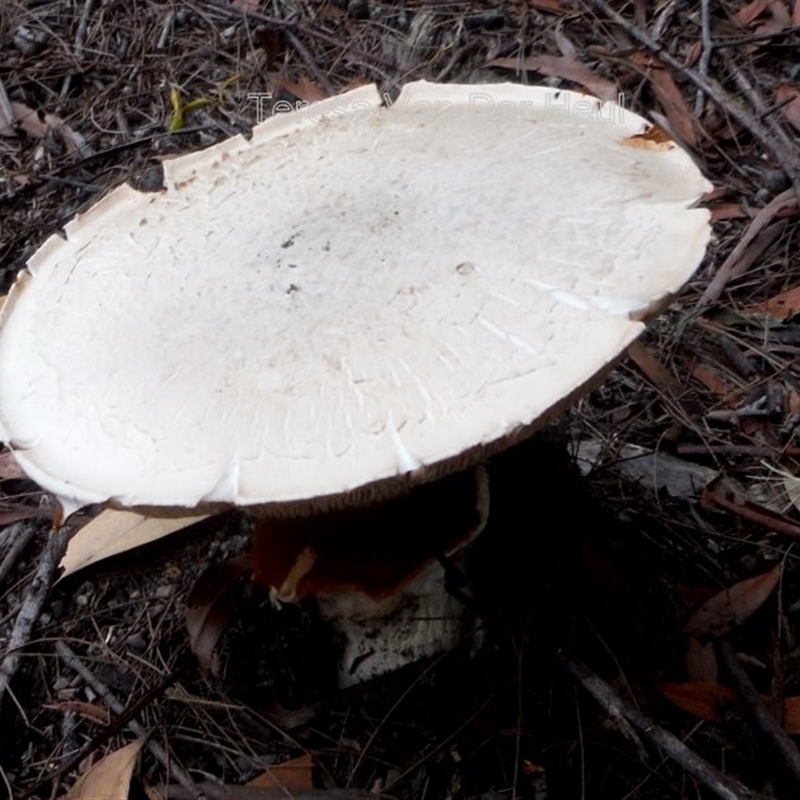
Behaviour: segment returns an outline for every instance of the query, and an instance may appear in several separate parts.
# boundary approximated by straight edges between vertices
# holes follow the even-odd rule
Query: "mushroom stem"
[[[340,685],[349,685],[445,650],[459,640],[466,609],[462,602],[449,593],[443,560],[462,551],[484,528],[488,514],[488,479],[483,466],[410,489],[405,495],[364,508],[342,510],[289,519],[269,517],[265,509],[253,515],[254,543],[254,581],[269,588],[278,602],[291,602],[310,596],[316,598],[322,617],[331,625],[340,643]]]

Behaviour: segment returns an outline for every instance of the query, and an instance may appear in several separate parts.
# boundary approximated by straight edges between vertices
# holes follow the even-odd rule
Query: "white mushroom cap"
[[[122,185],[66,227],[66,240],[52,236],[33,257],[0,314],[0,432],[30,476],[72,506],[111,499],[123,505],[196,506],[205,502],[299,506],[339,502],[344,497],[433,478],[522,436],[600,375],[642,330],[640,319],[680,288],[699,264],[709,237],[708,213],[690,207],[709,186],[687,154],[673,144],[641,138],[650,124],[630,111],[574,93],[514,85],[448,86],[419,83],[408,85],[396,102],[383,108],[375,87],[366,87],[260,124],[249,142],[240,137],[165,164],[166,191],[148,195]]]

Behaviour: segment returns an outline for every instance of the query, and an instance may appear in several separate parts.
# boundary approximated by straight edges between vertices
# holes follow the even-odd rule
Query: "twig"
[[[708,77],[710,64],[713,51],[713,43],[711,35],[710,14],[710,0],[701,0],[702,50],[698,66],[698,74],[704,78]],[[702,88],[698,88],[695,104],[695,115],[698,119],[702,113],[705,99]]]
[[[78,24],[75,41],[73,49],[73,54],[79,59],[83,59],[86,38],[89,20],[92,10],[94,4],[94,0],[85,0],[83,9]],[[70,73],[65,76],[59,97],[63,100],[70,91],[73,73]]]
[[[197,785],[210,800],[383,800],[390,800],[389,796],[360,790],[338,790],[340,789],[293,791],[289,793],[286,789],[270,789],[205,782]],[[193,796],[176,787],[168,786],[158,786],[159,792],[172,800],[192,800]]]
[[[158,51],[163,50],[166,46],[168,40],[173,30],[175,17],[175,9],[170,9],[165,18],[160,35],[155,48]]]
[[[106,742],[125,727],[149,705],[169,688],[178,678],[178,673],[173,673],[132,702],[118,715],[111,719],[109,723],[56,769],[48,773],[34,785],[28,788],[23,792],[15,796],[17,800],[26,800],[36,794],[47,785],[53,784],[75,768],[97,748]],[[62,655],[63,660],[67,661],[66,656]]]
[[[730,58],[730,71],[738,87],[748,100],[759,116],[776,138],[780,139],[784,146],[790,149],[797,147],[795,141],[779,123],[775,115],[753,85],[747,79],[742,68]]]
[[[794,188],[785,191],[775,197],[763,208],[759,211],[734,249],[723,263],[699,300],[697,305],[702,306],[717,300],[732,276],[737,264],[749,246],[772,219],[783,210],[798,204],[797,194]]]
[[[634,708],[615,693],[611,686],[596,675],[584,664],[562,653],[559,657],[563,665],[590,694],[596,699],[609,715],[616,719],[624,719],[718,797],[728,800],[754,800],[764,797],[735,779],[725,775],[695,753],[676,737],[658,725],[651,719]]]
[[[124,706],[116,697],[107,685],[103,682],[89,669],[85,665],[63,641],[56,641],[55,648],[59,657],[89,685],[100,697],[104,704],[116,714],[122,716],[127,714]],[[146,746],[152,754],[189,794],[193,800],[207,800],[204,794],[197,786],[188,774],[172,759],[167,751],[157,742],[149,739]],[[138,736],[144,738],[148,738],[148,733],[142,724],[134,719],[129,720],[127,727]]]
[[[7,644],[7,652],[0,665],[0,709],[10,684],[21,663],[20,649],[29,641],[32,629],[39,617],[57,572],[59,564],[66,550],[72,531],[68,526],[64,526],[51,533],[39,560],[35,574],[27,590]]]
[[[295,34],[290,30],[286,30],[284,34],[296,51],[298,53],[317,82],[329,97],[333,97],[337,94],[336,90],[326,75],[317,65],[316,60]]]
[[[14,124],[16,118],[4,85],[0,78],[0,135],[4,134],[7,130],[12,133]]]
[[[778,30],[727,39],[718,40],[714,42],[715,49],[721,48],[734,47],[749,44],[768,41],[775,39],[788,37],[792,34],[796,33],[800,33],[800,25],[793,25]]]
[[[84,50],[89,20],[95,0],[85,0],[84,6],[79,21],[74,48],[74,53],[78,58],[82,58],[84,54]]]
[[[800,456],[800,447],[774,447],[767,445],[734,445],[726,444],[714,445],[678,444],[675,449],[676,455],[697,455],[702,456],[706,455],[721,456],[748,456],[756,458],[762,458],[784,456]]]
[[[800,202],[800,154],[794,147],[788,148],[779,140],[749,111],[732,100],[724,88],[714,78],[702,76],[673,56],[663,46],[642,30],[610,7],[605,0],[583,0],[589,5],[595,8],[620,27],[631,37],[653,53],[657,54],[662,62],[684,76],[709,97],[729,115],[749,131],[772,156],[789,177],[799,204]]]
[[[800,751],[790,737],[780,726],[777,720],[769,711],[761,699],[757,690],[743,666],[737,657],[729,641],[721,640],[718,644],[719,653],[728,671],[735,682],[742,699],[750,711],[757,725],[783,757],[788,768],[797,781],[800,782]]]
[[[772,513],[761,509],[750,503],[739,503],[707,490],[703,495],[703,501],[731,512],[737,516],[780,534],[800,539],[800,526],[778,517]]]
[[[0,564],[0,585],[2,585],[27,545],[40,529],[40,525],[35,523],[27,522],[19,522],[8,526],[3,532],[4,534],[8,533],[8,538],[11,542]]]
[[[216,13],[226,19],[233,20],[240,20],[247,18],[279,28],[285,32],[290,31],[302,33],[325,43],[360,60],[364,65],[374,69],[376,64],[391,70],[396,70],[396,64],[392,60],[375,53],[368,53],[349,44],[341,41],[329,34],[314,27],[305,25],[298,21],[288,20],[235,6],[221,0],[195,0],[196,4],[206,11]]]

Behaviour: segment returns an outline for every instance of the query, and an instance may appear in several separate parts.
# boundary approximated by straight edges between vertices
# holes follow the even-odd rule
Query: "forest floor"
[[[10,798],[94,797],[331,798],[478,799],[798,797],[800,787],[800,573],[795,563],[800,521],[800,261],[796,221],[800,212],[800,0],[606,3],[602,0],[343,0],[3,0],[0,10],[0,290],[6,293],[34,250],[103,194],[124,181],[147,191],[159,188],[163,160],[248,131],[279,104],[308,104],[371,82],[390,100],[409,81],[536,84],[613,96],[679,141],[715,187],[701,202],[712,214],[713,238],[701,267],[667,312],[657,318],[602,385],[566,414],[551,431],[491,461],[492,514],[467,568],[481,632],[436,658],[347,690],[333,689],[313,645],[313,606],[276,615],[268,599],[235,565],[220,593],[236,586],[235,610],[212,636],[218,665],[209,671],[186,630],[187,595],[209,568],[235,562],[249,548],[250,524],[231,512],[55,580],[67,540],[96,512],[87,510],[54,533],[54,501],[20,474],[7,453],[0,457],[0,790]],[[536,558],[523,556],[519,543],[534,540]]]

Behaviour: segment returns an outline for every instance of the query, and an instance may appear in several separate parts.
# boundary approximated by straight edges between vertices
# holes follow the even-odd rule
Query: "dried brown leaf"
[[[784,292],[777,294],[761,303],[749,307],[747,311],[751,313],[762,313],[781,321],[800,313],[800,285]]]
[[[702,363],[698,362],[691,367],[691,375],[724,402],[728,402],[735,387],[730,385],[710,367]]]
[[[687,713],[712,722],[724,722],[727,716],[726,711],[730,709],[742,714],[744,710],[737,692],[733,689],[714,682],[692,681],[683,683],[661,683],[658,690],[670,701]],[[790,735],[800,735],[800,696],[785,697],[784,705],[783,728]],[[772,701],[769,697],[762,696],[761,700],[769,707]]]
[[[660,127],[656,125],[652,125],[640,134],[635,134],[627,137],[620,141],[622,145],[637,149],[663,151],[672,149],[676,146],[670,135]]]
[[[23,479],[27,477],[26,473],[20,468],[12,452],[8,450],[0,453],[0,479]]]
[[[298,757],[290,759],[280,764],[271,767],[258,775],[246,784],[247,786],[266,789],[283,789],[289,792],[300,792],[313,790],[313,757],[309,754],[305,754]]]
[[[307,78],[301,78],[295,81],[281,75],[276,79],[279,86],[301,101],[307,103],[312,103],[328,98],[327,93],[312,81]]]
[[[800,90],[793,86],[787,85],[781,85],[775,91],[775,99],[780,108],[782,114],[793,127],[800,130]]]
[[[558,14],[569,14],[573,13],[575,9],[569,5],[563,3],[559,0],[527,0],[527,4],[532,8],[542,11],[547,11]]]
[[[730,202],[720,204],[710,209],[712,222],[722,221],[728,219],[748,217],[748,215],[744,208],[738,203]]]
[[[43,706],[46,708],[76,713],[90,720],[104,724],[109,724],[111,717],[108,709],[99,705],[83,701],[71,700],[59,701]]]
[[[740,711],[741,705],[737,692],[733,689],[714,682],[698,681],[679,683],[663,683],[658,686],[659,691],[671,702],[686,712],[693,715],[712,722],[722,722],[725,718],[725,708],[733,708]]]
[[[785,3],[785,0],[769,0],[769,9],[773,22],[777,24],[781,29],[790,25],[792,18]]]
[[[128,800],[133,771],[144,742],[142,738],[106,756],[92,766],[76,783],[64,799],[66,800]]]
[[[715,649],[713,643],[702,641],[696,637],[690,635],[687,640],[685,660],[688,676],[694,681],[713,683],[717,682],[719,670]]]
[[[697,147],[697,138],[694,126],[694,116],[672,76],[671,71],[655,62],[650,72],[650,81],[654,91],[670,123],[675,134],[684,142],[692,147]]]
[[[191,650],[197,659],[201,669],[213,675],[219,674],[220,665],[216,650],[219,640],[229,627],[237,599],[235,591],[243,577],[251,571],[250,558],[238,557],[217,564],[213,564],[201,574],[192,587],[188,597],[185,617]]]
[[[745,620],[763,604],[772,592],[779,581],[781,568],[777,565],[767,572],[739,582],[715,595],[705,603],[691,616],[684,629],[687,633],[702,637],[717,638],[725,635]]]
[[[628,355],[644,375],[661,391],[678,396],[682,395],[682,386],[672,372],[665,366],[658,359],[640,340],[635,340],[628,348]]]
[[[0,526],[7,525],[17,522],[30,519],[49,518],[53,515],[45,508],[34,506],[30,506],[18,505],[0,510]]]
[[[769,5],[769,0],[753,0],[742,8],[734,16],[734,21],[744,28],[753,22],[766,11]]]
[[[603,101],[617,101],[619,97],[619,89],[615,84],[597,75],[587,66],[578,60],[562,56],[545,55],[541,55],[522,58],[499,58],[489,62],[488,66],[518,71],[525,70],[535,71],[548,76],[557,77],[571,81],[584,87],[593,95]]]
[[[129,511],[109,509],[102,512],[74,535],[69,544],[65,555],[60,565],[63,570],[61,579],[96,562],[136,548],[159,539],[208,518],[210,514],[196,514],[179,517],[166,516],[162,517],[147,516]]]
[[[785,731],[791,735],[800,735],[800,696],[785,697],[784,706],[784,710],[783,727]]]

